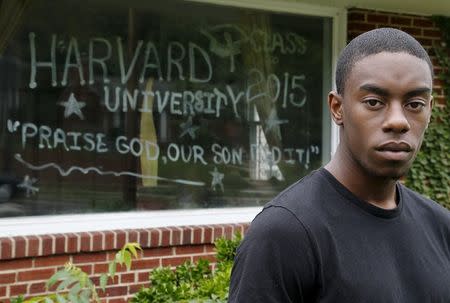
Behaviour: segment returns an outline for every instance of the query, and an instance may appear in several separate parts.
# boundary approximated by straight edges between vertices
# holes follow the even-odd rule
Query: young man
[[[353,303],[401,303],[450,302],[450,211],[408,189],[397,181],[409,169],[421,145],[424,133],[428,125],[433,104],[431,92],[432,88],[433,68],[427,53],[413,37],[399,30],[385,28],[371,31],[357,37],[344,49],[338,61],[336,75],[337,91],[330,92],[328,102],[333,120],[340,127],[340,143],[330,163],[294,184],[265,206],[263,211],[254,219],[243,242],[239,247],[232,273],[229,298],[229,303],[288,302]]]

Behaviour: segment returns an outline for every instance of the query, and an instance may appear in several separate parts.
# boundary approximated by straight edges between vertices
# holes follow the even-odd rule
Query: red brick
[[[32,266],[32,259],[18,259],[20,260],[1,261],[0,262],[1,269],[4,271],[9,270],[13,270],[27,268],[31,268]]]
[[[204,236],[203,243],[212,243],[213,239],[212,238],[212,228],[210,227],[205,227],[204,230]]]
[[[412,25],[412,18],[404,17],[395,16],[391,16],[391,18],[390,23],[394,25]]]
[[[175,228],[170,228],[171,230],[172,235],[171,236],[171,240],[170,245],[173,246],[180,245],[181,243],[181,230],[177,228],[173,227]]]
[[[441,38],[442,34],[440,30],[430,29],[424,29],[423,32],[424,32],[424,36],[436,38]]]
[[[183,238],[182,245],[191,244],[191,236],[192,232],[190,228],[188,227],[183,227]]]
[[[365,21],[366,19],[366,15],[365,13],[357,12],[349,12],[348,15],[348,20],[355,21]]]
[[[211,252],[216,252],[215,247],[214,245],[204,245],[205,249],[204,250],[206,253]]]
[[[49,278],[55,273],[55,269],[53,268],[50,268],[46,269],[37,269],[26,271],[18,272],[18,281],[24,281],[41,280],[45,280]]]
[[[121,231],[116,231],[116,249],[121,249],[126,243],[126,235],[124,231],[120,230]]]
[[[160,259],[140,259],[132,262],[131,270],[144,269],[149,270],[160,266]]]
[[[157,247],[161,245],[159,245],[160,239],[160,233],[161,233],[159,229],[152,229],[151,232],[151,244],[150,242],[151,247]]]
[[[16,237],[14,238],[15,246],[15,254],[14,258],[22,258],[26,256],[26,241],[25,237]]]
[[[104,231],[105,239],[105,250],[112,250],[117,248],[114,245],[114,241],[115,235],[114,233],[110,231],[106,231],[105,233]]]
[[[414,26],[423,27],[433,27],[434,25],[434,23],[429,19],[413,19],[413,24]]]
[[[7,296],[6,295],[6,286],[2,287],[0,287],[0,298],[3,297]]]
[[[213,239],[214,241],[219,238],[222,238],[224,234],[223,233],[223,227],[221,226],[215,226],[214,229],[214,237]]]
[[[94,267],[90,264],[86,264],[88,265],[77,265],[77,267],[78,267],[83,271],[89,275],[92,275],[93,273],[92,267]]]
[[[45,293],[46,291],[46,282],[37,282],[39,283],[34,283],[30,285],[28,294],[29,293],[30,294]]]
[[[80,236],[80,251],[87,252],[88,252],[92,251],[91,244],[91,237],[89,233],[82,232]]]
[[[7,273],[3,274],[0,274],[0,285],[5,284],[7,284],[14,283],[16,278],[16,273]]]
[[[127,286],[114,286],[112,287],[107,287],[105,290],[105,292],[99,291],[99,296],[102,297],[107,297],[122,296],[127,294],[128,293],[128,289]]]
[[[413,36],[421,36],[422,34],[422,29],[418,28],[408,27],[400,27],[401,30],[404,31]]]
[[[127,300],[124,298],[116,298],[108,300],[108,303],[127,303]]]
[[[66,235],[67,239],[66,238],[67,244],[67,253],[73,253],[78,252],[78,237],[76,234],[72,233]]]
[[[50,256],[37,258],[36,257],[34,266],[37,267],[41,267],[58,266],[62,266],[69,261],[70,261],[70,257],[66,255],[62,255],[60,256]]]
[[[203,255],[193,256],[193,262],[197,262],[200,259],[207,260],[212,263],[217,261],[216,258],[216,254],[206,254],[208,255]]]
[[[65,236],[61,234],[57,234],[56,236],[55,234],[55,254],[61,254],[66,253],[65,246],[65,242],[66,240]]]
[[[417,39],[422,45],[422,46],[426,47],[424,46],[432,46],[433,42],[433,40],[428,38],[417,38]]]
[[[360,23],[353,22],[349,22],[348,25],[348,31],[354,31],[363,32],[371,30],[376,28],[376,26],[374,24]]]
[[[203,243],[202,240],[202,238],[203,228],[199,226],[195,226],[193,232],[194,236],[193,237],[193,243],[191,244],[199,244]]]
[[[388,23],[389,19],[389,16],[385,15],[373,14],[368,14],[367,19],[368,22],[373,23],[381,23],[385,24]]]
[[[107,256],[105,252],[101,252],[97,253],[89,253],[74,255],[73,258],[73,262],[74,264],[81,263],[89,263],[102,262],[107,261]]]
[[[92,265],[94,266],[94,273],[96,274],[107,273],[108,271],[108,266],[110,266],[106,263],[102,263],[100,264],[96,264]]]
[[[138,231],[139,235],[139,244],[142,248],[149,247],[150,245],[150,231],[142,229]]]
[[[36,236],[27,236],[28,243],[28,247],[27,256],[30,257],[38,256],[39,254],[39,238]]]
[[[94,232],[92,233],[93,241],[93,246],[92,250],[95,251],[101,251],[103,248],[103,237],[102,233],[98,232]]]
[[[128,242],[137,242],[138,240],[138,232],[135,230],[129,230],[128,233]]]
[[[157,248],[145,249],[143,252],[143,257],[145,258],[149,257],[168,256],[173,255],[173,251],[172,247],[160,247],[162,248]]]
[[[243,224],[243,229],[241,234],[244,235],[245,235],[245,234],[249,228],[249,224]]]
[[[161,234],[161,246],[165,247],[170,245],[170,238],[171,230],[167,228],[161,228],[162,233]]]
[[[0,253],[1,251],[0,259],[10,259],[12,256],[12,240],[8,238],[1,238],[0,241]]]
[[[182,257],[175,257],[163,258],[161,259],[162,265],[163,266],[177,266],[182,264],[186,262],[187,261],[192,261],[192,257],[190,256],[184,256]]]
[[[150,285],[150,283],[141,283],[143,284],[139,284],[131,285],[129,288],[129,293],[133,294],[134,293],[138,292],[141,288],[145,287],[149,287]]]
[[[138,275],[138,281],[141,282],[148,282],[150,278],[150,272],[146,271],[147,272],[139,272]]]
[[[135,281],[135,274],[133,273],[125,273],[120,275],[120,283],[124,284],[125,283],[134,283]]]
[[[10,294],[9,292],[10,297],[21,295],[27,293],[27,288],[28,284],[22,284],[18,285],[11,285],[10,288]]]
[[[175,248],[175,253],[176,255],[195,254],[203,253],[204,251],[204,245],[190,245],[188,246],[179,246]]]
[[[234,229],[232,225],[225,225],[224,228],[224,234],[223,236],[228,239],[231,239],[233,235],[233,231]]]
[[[49,255],[53,254],[53,239],[51,236],[47,235],[40,236],[41,238],[42,251],[42,255]]]

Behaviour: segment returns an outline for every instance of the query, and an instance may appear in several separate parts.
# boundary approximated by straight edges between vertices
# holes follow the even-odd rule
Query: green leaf
[[[60,291],[66,288],[67,288],[71,285],[75,283],[78,283],[78,279],[75,277],[70,277],[68,278],[59,284],[56,290],[56,291]]]
[[[52,275],[48,280],[46,284],[47,289],[48,288],[54,285],[57,281],[62,280],[64,280],[70,277],[70,273],[64,269],[62,270],[61,270]]]
[[[107,284],[108,279],[108,275],[104,274],[103,273],[100,277],[100,287],[104,292]]]
[[[82,291],[79,297],[80,297],[80,301],[83,303],[89,303],[90,299],[91,291],[88,289],[86,289]]]
[[[57,294],[56,295],[56,299],[58,303],[67,303],[67,301],[64,296]]]
[[[69,294],[69,299],[72,295],[73,296],[77,297],[81,289],[80,283],[79,285],[78,283],[76,284],[70,289]]]
[[[45,297],[44,302],[47,303],[54,303],[52,299],[49,297]]]
[[[137,253],[137,249],[142,250],[142,249],[138,243],[134,242],[130,243],[128,243],[124,246],[123,250],[127,250],[131,252],[134,257],[136,258],[138,257]]]
[[[129,251],[125,251],[123,252],[124,258],[124,262],[128,271],[129,269],[130,271],[132,259],[131,253]]]
[[[116,271],[116,262],[115,260],[113,261],[109,264],[108,271],[110,277],[113,277],[115,275]]]

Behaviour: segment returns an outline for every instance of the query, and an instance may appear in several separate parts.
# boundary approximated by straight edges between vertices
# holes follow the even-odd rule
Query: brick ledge
[[[218,238],[222,237],[231,238],[235,232],[245,233],[249,226],[249,223],[235,223],[231,224],[222,224],[167,227],[136,229],[129,229],[105,231],[70,233],[60,233],[41,235],[22,236],[6,237],[0,238],[0,261],[5,260],[65,254],[70,254],[84,252],[96,252],[114,250],[119,250],[126,242],[136,242],[140,244],[142,248],[151,248],[197,244],[212,244]]]

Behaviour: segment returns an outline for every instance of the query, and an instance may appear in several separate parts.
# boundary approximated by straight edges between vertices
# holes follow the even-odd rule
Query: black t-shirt
[[[231,279],[229,298],[230,303],[288,302],[353,303],[401,303],[450,302],[450,212],[433,201],[424,198],[399,183],[397,184],[398,206],[391,210],[382,209],[359,199],[335,179],[326,169],[322,168],[289,187],[264,207],[263,211],[254,219],[237,253]]]

